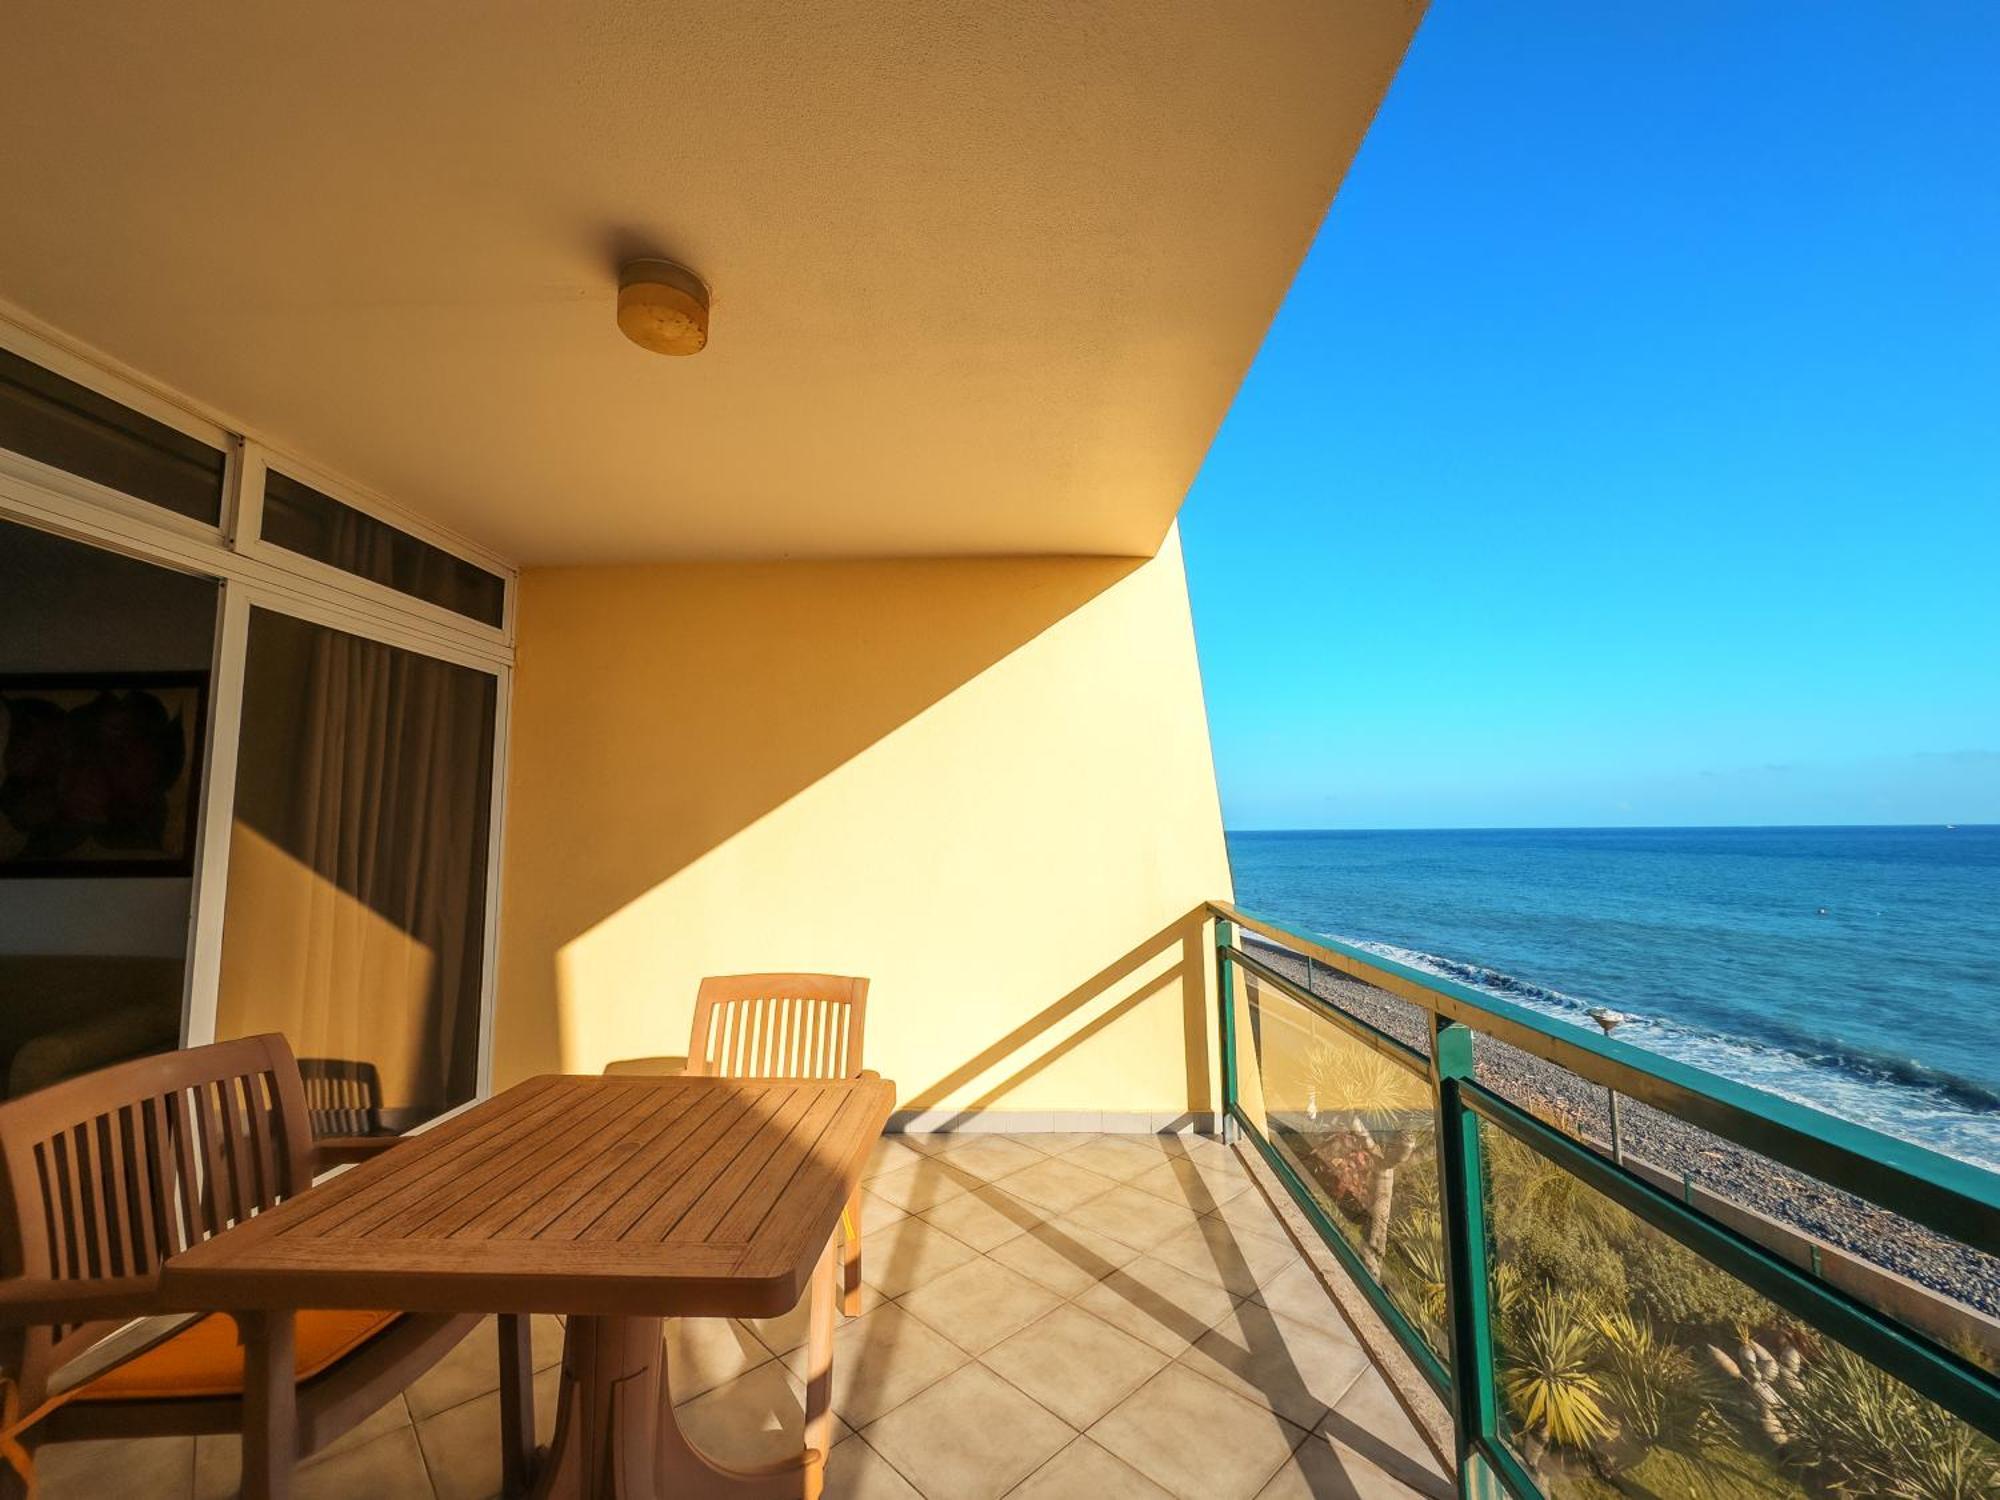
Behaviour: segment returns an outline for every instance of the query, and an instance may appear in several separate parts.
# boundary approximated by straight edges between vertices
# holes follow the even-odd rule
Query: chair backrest
[[[868,979],[816,974],[756,974],[704,978],[698,991],[686,1070],[687,1074],[753,1078],[841,1078],[861,1074]]]
[[[312,1138],[299,1071],[287,1041],[274,1033],[145,1057],[65,1081],[0,1105],[0,1274],[58,1280],[128,1281],[143,1290],[166,1259],[310,1186]],[[14,1330],[0,1336],[0,1371],[11,1375],[27,1398],[40,1391],[51,1373],[120,1325],[116,1321]]]

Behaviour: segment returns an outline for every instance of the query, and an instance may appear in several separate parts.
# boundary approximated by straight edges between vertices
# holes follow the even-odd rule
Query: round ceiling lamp
[[[632,342],[652,352],[680,356],[697,354],[705,347],[708,337],[710,298],[707,286],[691,270],[664,259],[640,259],[630,262],[621,269],[617,311],[619,328]]]

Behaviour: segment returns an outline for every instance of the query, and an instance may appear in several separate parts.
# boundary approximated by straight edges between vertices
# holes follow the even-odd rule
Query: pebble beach
[[[1994,1317],[2000,1317],[2000,1258],[1985,1254],[1629,1098],[1620,1102],[1620,1132],[1625,1152],[1655,1166]],[[1607,1092],[1560,1067],[1483,1035],[1475,1043],[1479,1080],[1495,1091],[1542,1116],[1570,1121],[1582,1138],[1603,1149],[1611,1135]],[[1333,1005],[1424,1052],[1429,1051],[1426,1016],[1415,1006],[1319,965],[1311,965],[1310,991]],[[1305,988],[1309,965],[1296,953],[1245,933],[1239,939],[1252,955]]]

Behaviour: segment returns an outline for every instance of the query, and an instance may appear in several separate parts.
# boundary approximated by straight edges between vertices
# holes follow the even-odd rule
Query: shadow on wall
[[[530,571],[523,583],[511,759],[496,1082],[551,1069],[594,1071],[616,1057],[681,1052],[702,974],[791,969],[868,975],[873,980],[868,1063],[901,1084],[906,1108],[1182,1110],[1207,1095],[1207,1054],[1191,1069],[1186,1007],[1205,1004],[1198,903],[1228,884],[1177,541],[1155,559],[1030,559],[690,565]],[[1105,1093],[1110,1048],[1149,1077],[1115,1100]]]
[[[912,1123],[929,1130],[960,1128],[978,1110],[992,1107],[1156,995],[1167,995],[1179,1004],[1189,1111],[1203,1108],[1209,1096],[1211,1027],[1204,999],[1213,950],[1208,944],[1206,907],[1197,907],[1173,924],[1144,941],[938,1079],[901,1101],[903,1110],[928,1117]]]

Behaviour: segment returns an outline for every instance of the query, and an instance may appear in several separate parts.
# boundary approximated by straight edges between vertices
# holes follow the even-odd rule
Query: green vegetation
[[[1515,1449],[1548,1493],[1563,1499],[1617,1495],[1836,1500],[2000,1500],[2000,1446],[1852,1352],[1814,1336],[1766,1300],[1504,1134],[1484,1129],[1489,1231],[1503,1415]]]
[[[1503,1132],[1483,1126],[1491,1309],[1503,1434],[1546,1493],[1558,1500],[1681,1500],[2000,1500],[2000,1446],[1856,1355],[1816,1336],[1755,1292]],[[1446,1279],[1433,1120],[1427,1079],[1345,1035],[1308,1023],[1290,1048],[1267,1048],[1265,1095],[1271,1130],[1335,1225],[1415,1329],[1442,1357],[1446,1350]],[[1574,1136],[1578,1125],[1552,1106],[1537,1113]]]

